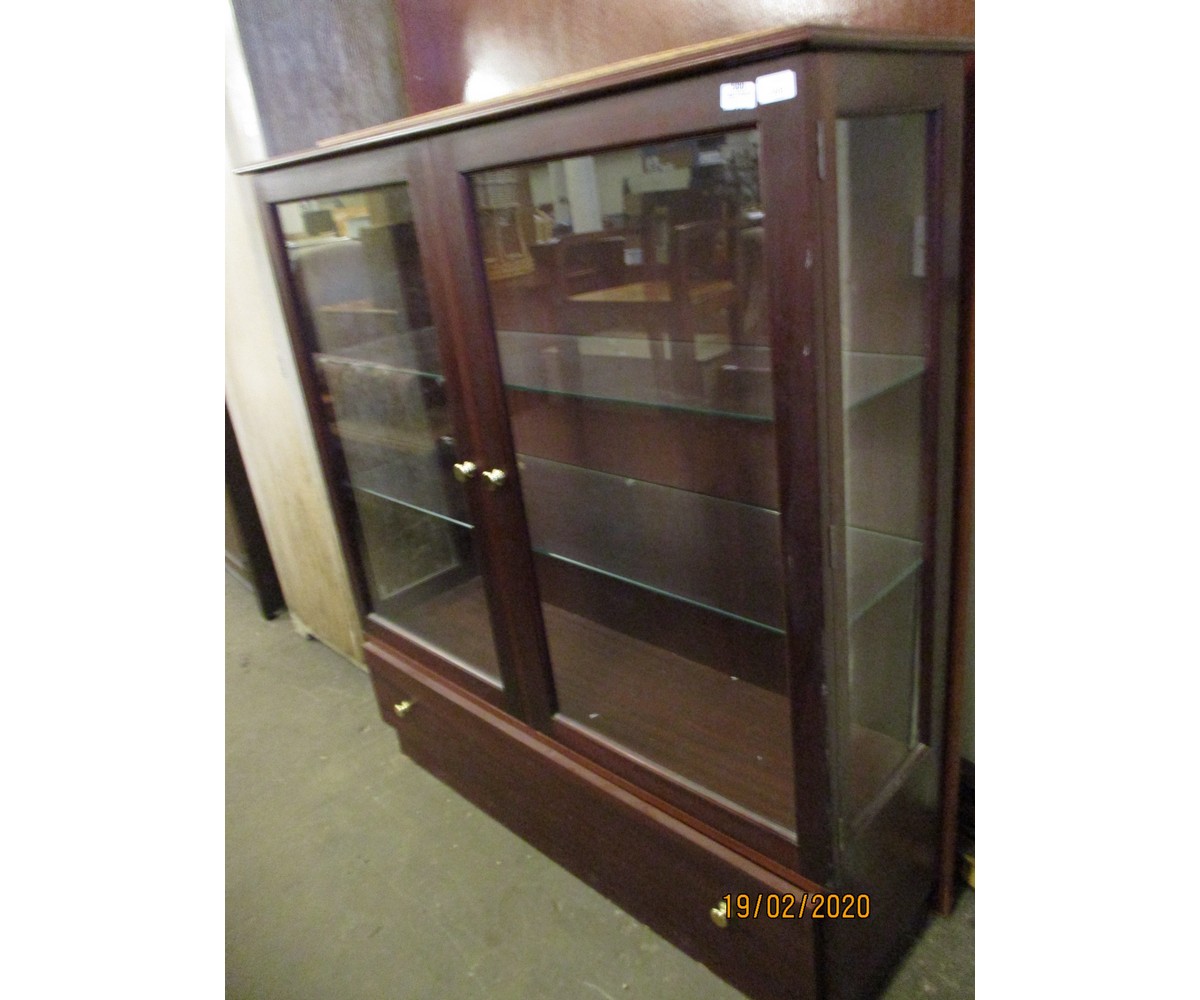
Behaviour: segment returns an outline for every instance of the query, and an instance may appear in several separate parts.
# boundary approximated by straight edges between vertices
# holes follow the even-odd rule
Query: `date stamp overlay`
[[[714,913],[714,919],[720,910],[727,919],[869,919],[871,909],[870,896],[866,894],[806,893],[786,893],[728,894],[722,897]]]

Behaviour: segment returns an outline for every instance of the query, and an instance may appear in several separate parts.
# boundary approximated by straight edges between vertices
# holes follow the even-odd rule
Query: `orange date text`
[[[867,919],[870,915],[870,897],[866,894],[806,893],[786,893],[728,894],[721,898],[728,917],[735,919]]]

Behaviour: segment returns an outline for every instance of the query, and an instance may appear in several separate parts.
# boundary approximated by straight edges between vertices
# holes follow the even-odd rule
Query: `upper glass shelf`
[[[579,335],[498,330],[497,334],[505,383],[510,388],[613,402],[631,403],[764,422],[773,421],[769,347],[731,344],[719,336],[697,336],[694,341],[658,340],[638,333]]]
[[[518,464],[534,550],[778,632],[784,628],[780,524],[778,512],[697,493],[521,454]]]
[[[921,375],[925,369],[925,360],[922,356],[845,351],[843,355],[843,408],[849,409],[862,404]]]
[[[718,338],[659,342],[641,336],[577,335],[508,331],[497,331],[505,380],[509,388],[614,402],[624,402],[769,423],[774,420],[769,346],[731,344]],[[843,408],[851,409],[923,375],[926,365],[921,356],[846,352],[843,356]]]
[[[315,357],[319,363],[337,363],[380,368],[408,374],[442,378],[442,369],[437,344],[437,332],[432,326],[413,330],[396,329],[382,336],[317,353]],[[356,303],[347,303],[328,309],[366,310],[385,313],[389,310],[375,310],[371,307]]]

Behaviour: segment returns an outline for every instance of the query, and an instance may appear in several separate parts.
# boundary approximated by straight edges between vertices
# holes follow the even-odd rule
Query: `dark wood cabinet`
[[[928,912],[937,876],[939,784],[945,746],[965,44],[795,28],[680,50],[483,104],[446,109],[253,167],[331,495],[357,583],[379,708],[409,756],[752,997],[863,997],[876,990]]]

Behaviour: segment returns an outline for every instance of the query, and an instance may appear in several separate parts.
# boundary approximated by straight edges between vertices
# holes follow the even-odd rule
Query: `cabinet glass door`
[[[470,671],[499,684],[499,670],[477,565],[473,526],[461,485],[455,481],[456,450],[446,383],[424,280],[407,185],[394,184],[276,205],[324,421],[364,577],[369,609]]]
[[[794,793],[784,627],[784,597],[767,304],[763,265],[764,210],[760,200],[757,130],[744,129],[471,174],[477,223],[551,660],[559,719],[682,784],[790,836],[794,833]]]
[[[867,807],[919,742],[922,577],[925,571],[926,493],[923,460],[929,453],[923,414],[930,363],[926,231],[927,118],[923,113],[842,118],[837,123],[840,311],[843,385],[845,595],[850,729],[843,812],[851,818]]]

